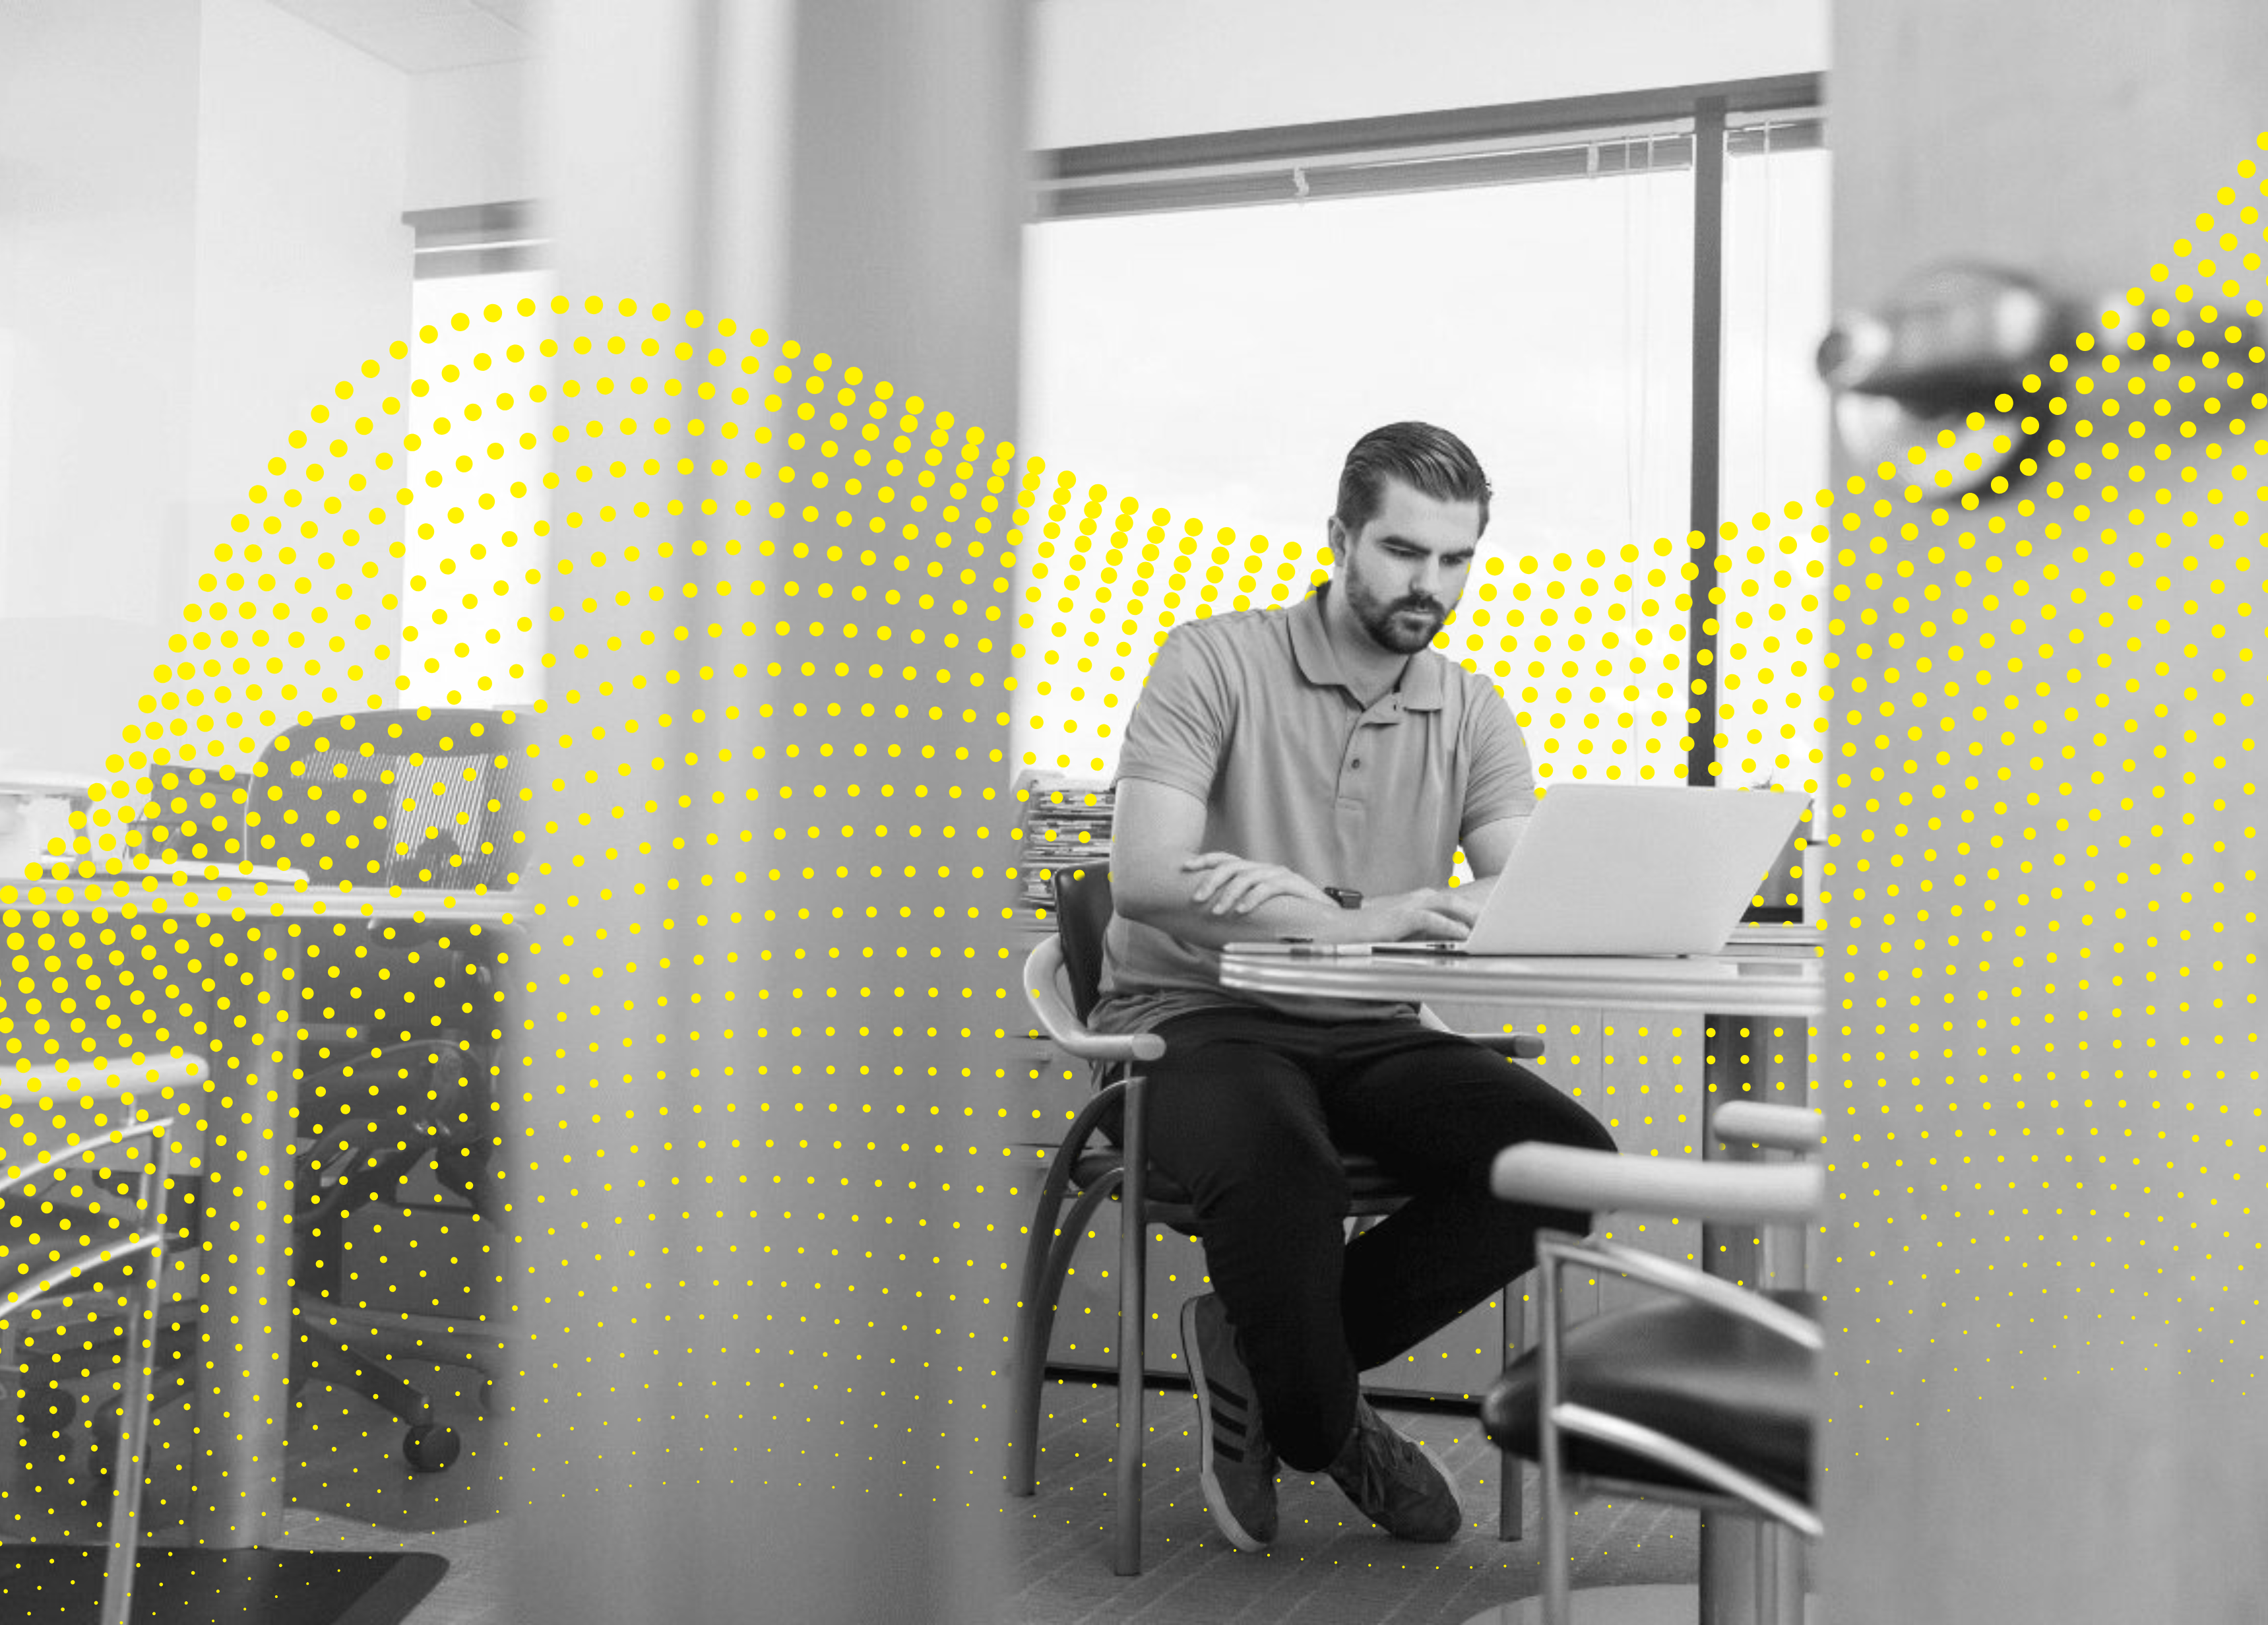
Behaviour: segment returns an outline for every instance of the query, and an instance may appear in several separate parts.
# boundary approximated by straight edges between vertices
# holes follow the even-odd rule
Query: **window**
[[[407,457],[408,483],[415,493],[404,543],[401,666],[402,704],[494,705],[540,696],[549,506],[544,479],[550,466],[549,412],[532,402],[533,386],[547,384],[552,368],[541,351],[552,329],[550,272],[524,269],[471,275],[421,276],[413,284],[411,428],[420,441]]]
[[[1824,320],[1826,160],[1814,116],[1737,113],[1724,167],[1722,361],[1711,420],[1696,423],[1694,118],[1683,118],[1428,145],[1400,130],[1318,127],[1323,159],[1299,159],[1299,131],[1204,138],[1215,151],[1146,154],[1142,166],[1098,179],[1108,150],[1056,156],[1052,216],[1027,228],[1024,447],[1049,461],[1026,536],[1014,758],[1019,766],[1108,778],[1121,728],[1164,626],[1197,614],[1292,602],[1328,571],[1324,528],[1344,450],[1366,428],[1412,416],[1444,424],[1472,442],[1496,484],[1492,521],[1470,587],[1439,647],[1496,680],[1522,722],[1543,776],[1660,783],[1685,779],[1698,713],[1724,780],[1815,783],[1820,751],[1822,544],[1747,523],[1825,483],[1825,410],[1808,367]],[[1718,450],[1721,516],[1741,515],[1742,539],[1717,545],[1725,627],[1708,631],[1709,661],[1689,660],[1694,447],[1703,429]],[[1802,112],[1816,82],[1760,95]],[[1263,160],[1248,154],[1263,136],[1280,150]]]
[[[1815,128],[1765,126],[1732,144],[1725,173],[1725,252],[1721,514],[1740,528],[1739,540],[1722,548],[1724,610],[1716,645],[1717,754],[1723,780],[1819,789],[1826,725],[1826,539],[1815,523],[1793,524],[1784,511],[1787,502],[1806,503],[1827,484],[1830,405],[1814,364],[1816,344],[1830,327],[1828,257],[1830,153],[1816,143]]]

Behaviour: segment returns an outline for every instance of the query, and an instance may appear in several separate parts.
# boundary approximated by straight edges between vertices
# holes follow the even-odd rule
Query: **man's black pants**
[[[1488,1190],[1491,1162],[1504,1146],[1534,1140],[1612,1151],[1612,1138],[1582,1107],[1530,1072],[1466,1039],[1403,1019],[1320,1023],[1259,1010],[1220,1008],[1171,1018],[1158,1026],[1167,1055],[1147,1067],[1149,1157],[1192,1193],[1213,1286],[1238,1333],[1269,1437],[1286,1466],[1317,1473],[1332,1462],[1353,1428],[1359,1372],[1395,1358],[1531,1267],[1537,1229],[1589,1230],[1587,1215],[1498,1201]],[[1364,1153],[1418,1194],[1398,1212],[1347,1244],[1342,1225],[1349,1197],[1340,1154]]]

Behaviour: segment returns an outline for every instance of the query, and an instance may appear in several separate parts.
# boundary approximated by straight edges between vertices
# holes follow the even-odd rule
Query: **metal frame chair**
[[[129,1625],[141,1517],[142,1484],[152,1395],[167,1218],[170,1159],[166,1141],[175,1122],[171,1115],[144,1120],[79,1137],[63,1147],[37,1152],[30,1162],[0,1170],[0,1199],[74,1162],[122,1151],[134,1170],[136,1224],[100,1243],[61,1254],[54,1244],[20,1241],[0,1256],[0,1321],[95,1271],[137,1259],[136,1276],[117,1290],[134,1300],[124,1327],[119,1426],[114,1451],[100,1618],[105,1625]],[[203,1077],[203,1065],[190,1057],[122,1063],[143,1073],[151,1087],[193,1085]],[[38,1079],[63,1094],[71,1085],[55,1073],[0,1074],[0,1092],[38,1091]],[[70,1202],[70,1216],[54,1215],[63,1227],[95,1230],[99,1208]]]
[[[1034,1012],[1052,1040],[1068,1053],[1115,1073],[1073,1119],[1047,1170],[1030,1229],[1023,1265],[1012,1359],[1008,1443],[1010,1494],[1027,1497],[1036,1494],[1039,1407],[1054,1318],[1071,1260],[1094,1215],[1107,1200],[1122,1204],[1117,1297],[1117,1408],[1114,1571],[1124,1577],[1140,1573],[1146,1312],[1146,1243],[1150,1228],[1162,1225],[1195,1237],[1201,1232],[1187,1193],[1146,1163],[1145,1080],[1138,1068],[1164,1056],[1165,1042],[1154,1034],[1104,1035],[1086,1026],[1092,991],[1083,996],[1068,955],[1091,949],[1090,965],[1099,963],[1101,924],[1108,919],[1108,877],[1099,870],[1057,870],[1057,934],[1038,944],[1026,960],[1023,986]],[[1351,1192],[1349,1217],[1372,1222],[1397,1210],[1410,1196],[1366,1156],[1349,1155],[1344,1160]],[[1508,1454],[1499,1478],[1499,1537],[1516,1541],[1522,1525],[1521,1472]],[[1544,1046],[1533,1034],[1469,1035],[1509,1059],[1535,1059]],[[1507,1285],[1503,1298],[1504,1341],[1508,1351],[1519,1344],[1523,1299]],[[1121,1119],[1117,1146],[1096,1143],[1098,1134],[1114,1114]],[[1127,1212],[1143,1215],[1139,1225],[1122,1222]]]
[[[1705,1524],[1702,1563],[1715,1621],[1800,1619],[1802,1599],[1778,1532],[1820,1537],[1813,1455],[1817,1365],[1824,1338],[1800,1288],[1764,1293],[1609,1240],[1548,1232],[1539,1239],[1540,1347],[1506,1372],[1484,1403],[1484,1422],[1492,1440],[1540,1463],[1543,1564],[1542,1597],[1487,1611],[1468,1625],[1567,1625],[1572,1613],[1567,1540],[1572,1481],[1737,1515],[1752,1525],[1756,1542],[1749,1553],[1734,1548],[1719,1519]],[[1498,1155],[1491,1185],[1506,1199],[1588,1210],[1673,1215],[1720,1223],[1808,1227],[1822,1206],[1823,1180],[1817,1166],[1633,1158],[1553,1146],[1521,1145]],[[1796,1152],[1817,1147],[1822,1128],[1816,1111],[1734,1101],[1716,1109],[1710,1128],[1715,1139]],[[1591,1318],[1576,1333],[1566,1326],[1557,1277],[1566,1268],[1625,1277],[1666,1295],[1664,1299]],[[1692,1615],[1700,1600],[1687,1587],[1637,1587],[1585,1592],[1584,1619],[1649,1620]],[[1768,1234],[1765,1279],[1776,1270]]]

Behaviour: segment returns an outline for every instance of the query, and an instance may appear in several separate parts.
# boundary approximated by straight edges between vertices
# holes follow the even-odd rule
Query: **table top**
[[[1227,986],[1257,992],[1432,1003],[1511,1001],[1810,1018],[1824,1012],[1826,990],[1816,933],[1736,938],[1720,956],[1687,957],[1488,957],[1378,952],[1363,949],[1286,949],[1276,944],[1230,945],[1222,955],[1222,981]]]
[[[318,883],[301,872],[239,864],[133,865],[116,863],[48,864],[45,876],[0,883],[0,912],[217,913],[236,917],[373,919],[464,921],[469,924],[510,925],[532,910],[531,901],[519,892],[497,890],[458,890],[390,886]]]

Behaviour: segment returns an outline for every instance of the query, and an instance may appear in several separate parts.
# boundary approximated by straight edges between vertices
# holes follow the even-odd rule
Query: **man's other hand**
[[[1374,905],[1379,922],[1378,941],[1415,940],[1462,942],[1468,936],[1479,909],[1479,897],[1464,895],[1472,888],[1421,890],[1379,899]]]
[[[1209,852],[1184,860],[1181,870],[1199,875],[1190,900],[1198,907],[1211,904],[1209,912],[1217,916],[1246,914],[1269,900],[1278,897],[1292,897],[1328,905],[1332,902],[1316,883],[1282,866],[1258,861],[1226,852]]]

